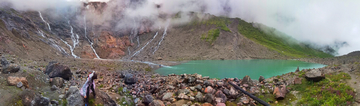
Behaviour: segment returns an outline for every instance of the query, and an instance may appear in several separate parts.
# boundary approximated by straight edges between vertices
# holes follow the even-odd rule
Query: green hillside
[[[276,31],[274,28],[270,28],[263,25],[258,24],[256,24],[261,26],[262,27],[266,27],[267,31],[268,32],[264,32],[264,31],[259,29],[259,28],[254,27],[253,23],[249,23],[244,21],[244,20],[239,19],[238,31],[243,35],[252,40],[257,42],[258,43],[271,49],[277,51],[282,54],[292,57],[299,58],[304,58],[321,57],[319,58],[333,57],[333,55],[328,54],[318,50],[312,48],[308,45],[301,43],[298,42],[290,37],[283,34],[279,35],[280,32]]]

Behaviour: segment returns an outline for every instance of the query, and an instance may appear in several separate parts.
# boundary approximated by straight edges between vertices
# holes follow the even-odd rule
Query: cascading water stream
[[[158,44],[155,48],[155,49],[152,54],[154,54],[158,49],[161,44],[161,42],[162,42],[164,38],[167,33],[167,27],[169,26],[166,26],[162,37]]]
[[[87,31],[86,27],[87,29],[86,24],[86,17],[84,14],[84,22],[85,28],[84,26],[85,33],[85,37],[88,41],[90,44],[91,48],[98,59],[100,59],[100,58],[97,53],[93,46],[93,42],[91,42],[89,38],[88,39],[86,32]]]
[[[70,21],[68,21],[69,24],[71,29],[70,34],[71,32],[71,39],[73,42],[73,46],[72,46],[69,44],[67,44],[69,43],[61,39],[65,44],[69,46],[71,53],[74,58],[81,58],[79,57],[74,54],[74,50],[76,46],[79,42],[79,40],[78,42],[79,37],[76,33],[76,38],[73,32],[73,28],[70,24]]]
[[[45,24],[47,24],[49,30],[51,31],[51,27],[50,27],[49,23],[46,22],[42,16],[41,12],[39,11],[38,10],[39,15],[43,22],[45,22]]]
[[[139,50],[133,54],[130,58],[131,58],[139,53],[151,42],[153,41],[151,40],[154,40],[158,34],[158,32],[156,32],[156,33],[152,39],[148,42]]]

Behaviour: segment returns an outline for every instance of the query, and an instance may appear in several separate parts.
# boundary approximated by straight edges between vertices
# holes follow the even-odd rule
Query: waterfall
[[[169,21],[167,25],[168,26],[166,26],[162,37],[158,44],[155,48],[155,49],[152,54],[154,54],[158,49],[161,44],[161,42],[162,42],[164,38],[167,33],[167,27],[168,29]]]
[[[69,44],[67,44],[69,43],[61,39],[62,41],[63,42],[67,45],[69,46],[71,53],[74,58],[81,58],[79,57],[74,54],[74,50],[76,46],[79,42],[79,37],[76,33],[76,38],[75,35],[73,32],[73,28],[70,24],[70,21],[68,21],[69,24],[71,29],[70,34],[71,32],[71,39],[73,42],[73,46],[72,46]]]
[[[38,11],[40,17],[45,24],[47,24],[49,30],[51,31],[51,27],[50,27],[49,23],[48,23],[44,20],[40,11]]]
[[[43,37],[45,38],[45,37],[42,31],[38,30],[39,34]]]
[[[131,58],[141,52],[153,39],[154,41],[154,39],[158,34],[158,32],[156,32],[156,33],[152,39],[148,42],[139,50],[133,54],[130,58]]]
[[[90,40],[87,36],[86,31],[87,31],[86,28],[87,28],[86,25],[86,17],[84,14],[84,20],[85,28],[84,26],[85,33],[85,37],[88,41],[90,44],[91,48],[98,59],[100,59],[100,58],[97,53],[93,46],[93,42],[91,41]]]
[[[68,46],[69,46],[71,53],[71,55],[75,58],[80,58],[73,53],[73,49],[71,45],[67,42],[60,38],[60,40]]]

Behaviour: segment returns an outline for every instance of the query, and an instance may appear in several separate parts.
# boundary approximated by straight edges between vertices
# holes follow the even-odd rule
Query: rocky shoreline
[[[292,72],[266,79],[263,77],[258,78],[258,81],[246,76],[241,79],[237,78],[227,78],[221,79],[211,78],[197,74],[184,74],[178,75],[172,74],[165,76],[160,75],[151,71],[144,69],[131,69],[111,71],[101,70],[95,70],[99,76],[96,82],[96,97],[90,94],[90,98],[95,98],[89,101],[91,106],[101,105],[110,106],[169,106],[236,106],[259,105],[259,103],[235,88],[228,83],[231,82],[253,95],[254,95],[272,105],[295,105],[298,95],[298,91],[293,90],[292,86],[302,84],[304,79],[313,81],[325,79],[325,75],[342,71],[350,71],[340,66],[328,66],[323,68],[317,69],[297,70]],[[87,75],[94,70],[90,68],[84,69],[69,67],[65,64],[56,62],[49,62],[46,68],[40,68],[26,72],[20,70],[24,70],[23,66],[19,65],[12,61],[8,62],[6,58],[2,58],[2,62],[1,78],[7,82],[0,83],[0,85],[5,85],[9,87],[13,86],[15,91],[20,97],[8,105],[21,104],[27,106],[44,106],[55,105],[80,106],[84,105],[84,100],[79,91],[86,80]],[[32,71],[37,71],[34,76]]]

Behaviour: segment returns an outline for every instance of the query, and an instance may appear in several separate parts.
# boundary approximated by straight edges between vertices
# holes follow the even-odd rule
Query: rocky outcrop
[[[305,73],[305,77],[307,80],[317,82],[325,78],[325,75],[318,69],[314,69],[310,70],[310,71]]]
[[[25,90],[19,95],[21,96],[22,104],[25,106],[49,106],[50,104],[50,99],[39,94],[36,94],[34,91],[30,90]]]
[[[24,77],[9,76],[8,75],[7,80],[8,85],[12,86],[16,86],[20,83],[23,83],[21,85],[25,87],[25,88],[29,88],[28,82],[26,78]]]
[[[1,61],[2,69],[2,73],[4,74],[11,73],[15,73],[19,71],[20,70],[20,66],[16,65],[17,64],[12,64],[7,61],[5,57],[2,57]]]
[[[84,99],[82,95],[81,95],[79,90],[78,87],[74,86],[71,86],[66,94],[67,106],[84,106]]]
[[[116,102],[110,98],[110,96],[106,93],[102,91],[97,91],[97,96],[101,101],[102,99],[102,104],[106,106],[117,106]]]
[[[64,82],[63,78],[59,77],[54,77],[56,78],[51,78],[50,80],[50,84],[51,86],[56,85],[54,86],[58,87],[62,88],[64,86]]]
[[[66,66],[62,65],[59,64],[61,63],[53,62],[49,62],[48,66],[46,66],[45,74],[49,75],[50,78],[60,77],[66,80],[70,80],[71,79],[73,74],[72,73],[70,69]]]

